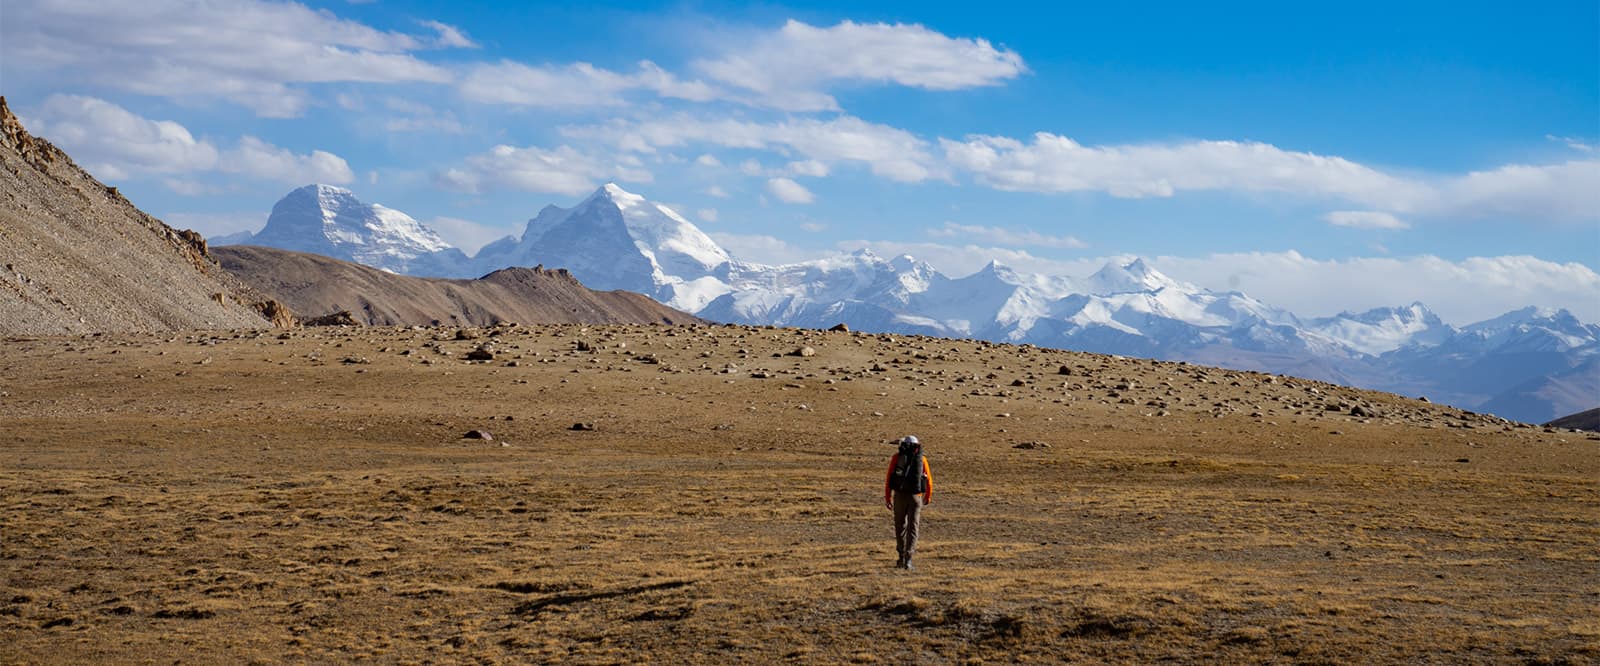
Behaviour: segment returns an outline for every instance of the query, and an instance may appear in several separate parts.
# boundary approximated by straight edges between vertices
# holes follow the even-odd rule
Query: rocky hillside
[[[565,270],[546,270],[540,267],[503,269],[474,280],[409,277],[323,256],[256,246],[231,246],[213,250],[224,268],[259,291],[270,295],[307,317],[348,310],[356,322],[368,325],[490,325],[503,322],[532,323],[693,323],[701,320],[631,292],[598,292],[584,287]]]
[[[0,253],[0,334],[18,335],[267,327],[271,322],[259,310],[269,309],[256,294],[225,272],[209,257],[204,239],[192,231],[177,231],[138,209],[115,189],[100,183],[49,142],[30,135],[0,97]]]

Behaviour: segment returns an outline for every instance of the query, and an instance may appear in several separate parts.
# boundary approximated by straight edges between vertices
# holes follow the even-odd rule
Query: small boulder
[[[467,329],[456,329],[454,336],[454,340],[470,340],[478,337],[476,333]]]
[[[596,425],[591,422],[579,422],[573,424],[569,429],[573,431],[592,431],[596,430]]]
[[[847,324],[841,322],[828,329],[828,331],[835,332],[849,332],[850,330]]]
[[[487,430],[470,430],[461,436],[465,439],[474,439],[488,441],[494,441],[493,437]]]
[[[481,346],[466,353],[464,358],[473,361],[489,361],[495,358],[493,350],[485,346]]]
[[[816,350],[809,346],[803,346],[790,352],[787,355],[801,357],[812,357],[816,355]]]
[[[1014,445],[1013,448],[1017,449],[1030,450],[1050,448],[1050,444],[1040,441],[1026,441]]]

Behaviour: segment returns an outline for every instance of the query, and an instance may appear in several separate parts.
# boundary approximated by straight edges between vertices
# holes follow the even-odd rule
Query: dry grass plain
[[[454,329],[345,329],[6,340],[0,354],[0,662],[770,663],[1265,662],[1595,663],[1600,660],[1600,442],[1588,434],[1511,424],[1423,402],[1289,378],[987,343],[782,329],[552,326],[481,329],[458,341]],[[892,439],[911,432],[926,441],[937,484],[916,572],[898,572],[880,486]],[[488,341],[495,360],[467,362],[463,356]],[[462,439],[473,428],[491,431],[495,441]]]

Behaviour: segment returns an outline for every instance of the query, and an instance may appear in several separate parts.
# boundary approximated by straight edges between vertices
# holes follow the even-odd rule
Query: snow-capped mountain
[[[642,293],[678,309],[693,312],[730,290],[724,280],[731,260],[725,251],[699,229],[671,209],[609,183],[569,210],[549,205],[529,221],[521,237],[507,237],[484,247],[472,261],[480,274],[508,266],[558,266],[568,269],[592,289],[625,289]]]
[[[738,261],[672,208],[608,184],[571,208],[547,206],[528,222],[522,234],[491,243],[470,259],[403,213],[359,202],[348,190],[315,185],[294,191],[276,206],[267,227],[249,242],[337,256],[395,271],[421,275],[472,276],[511,266],[562,267],[590,288],[631,290],[712,321],[821,328],[844,322],[856,330],[974,338],[1277,372],[1414,395],[1467,408],[1495,407],[1505,417],[1538,422],[1600,403],[1600,326],[1582,323],[1565,311],[1525,309],[1459,329],[1445,324],[1421,303],[1307,320],[1237,291],[1217,292],[1173,279],[1138,258],[1113,261],[1085,278],[1024,274],[994,262],[969,276],[951,278],[907,254],[886,259],[865,250],[794,264],[772,266]]]
[[[264,228],[248,239],[248,243],[317,254],[355,262],[393,272],[420,275],[457,277],[468,261],[466,255],[446,242],[433,231],[404,213],[380,205],[363,203],[350,190],[327,185],[314,184],[296,189],[277,202]]]

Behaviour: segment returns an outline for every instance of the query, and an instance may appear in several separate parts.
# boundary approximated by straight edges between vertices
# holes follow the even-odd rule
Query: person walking
[[[892,511],[898,557],[896,568],[911,569],[919,534],[921,509],[931,503],[933,485],[931,471],[919,440],[914,435],[908,435],[899,440],[899,450],[891,457],[885,482],[884,499],[886,507]]]

